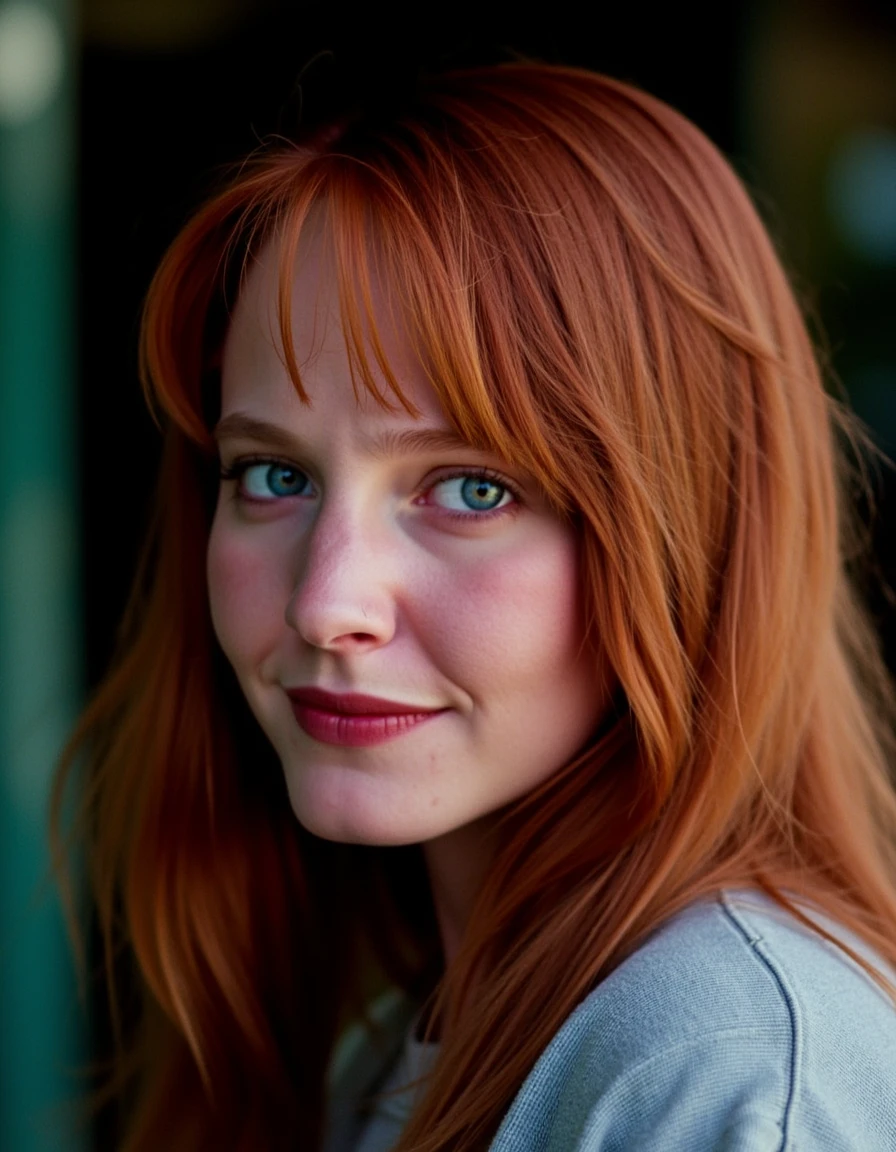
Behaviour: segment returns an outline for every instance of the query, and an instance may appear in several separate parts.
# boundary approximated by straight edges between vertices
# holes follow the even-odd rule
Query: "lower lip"
[[[308,736],[321,743],[346,747],[368,747],[391,740],[442,714],[442,710],[418,713],[378,715],[370,714],[342,714],[326,711],[291,701],[294,714],[299,725]]]

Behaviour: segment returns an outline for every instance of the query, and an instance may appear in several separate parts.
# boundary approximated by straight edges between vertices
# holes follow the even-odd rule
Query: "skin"
[[[208,547],[208,584],[215,632],[254,714],[281,760],[294,814],[309,831],[327,839],[375,845],[423,843],[447,957],[455,951],[487,863],[496,813],[548,778],[580,749],[599,720],[605,696],[597,658],[579,652],[582,630],[575,534],[553,514],[534,482],[516,467],[468,445],[399,445],[383,451],[384,436],[427,429],[454,434],[423,369],[399,334],[381,325],[390,365],[421,416],[385,411],[362,390],[358,400],[353,393],[334,284],[318,237],[303,241],[294,280],[293,336],[311,406],[301,402],[282,363],[276,322],[277,258],[269,246],[252,268],[234,311],[223,356],[221,417],[216,431],[223,470],[238,473],[223,481]],[[300,729],[285,689],[312,685],[338,692],[359,692],[444,712],[374,747],[341,747],[317,741]],[[513,484],[515,494],[491,480],[475,480],[485,467]],[[470,489],[489,498],[469,506]]]

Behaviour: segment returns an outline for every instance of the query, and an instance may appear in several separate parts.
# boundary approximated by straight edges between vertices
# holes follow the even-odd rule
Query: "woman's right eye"
[[[246,461],[221,470],[221,479],[237,481],[239,496],[250,500],[270,502],[289,497],[307,495],[307,490],[310,486],[310,481],[305,473],[291,465],[275,461]]]

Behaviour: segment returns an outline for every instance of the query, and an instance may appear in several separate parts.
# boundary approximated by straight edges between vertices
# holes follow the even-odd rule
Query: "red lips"
[[[418,714],[437,710],[417,705],[405,704],[363,694],[353,693],[333,693],[317,687],[287,689],[287,693],[293,701],[305,706],[324,711],[345,715],[401,715]]]
[[[366,747],[390,740],[439,715],[448,709],[433,709],[355,693],[334,693],[315,687],[287,689],[297,723],[306,734],[319,743],[347,747]]]

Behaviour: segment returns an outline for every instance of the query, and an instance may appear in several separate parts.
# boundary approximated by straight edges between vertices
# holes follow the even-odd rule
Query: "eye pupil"
[[[266,478],[268,487],[272,493],[279,496],[296,494],[301,488],[305,477],[296,469],[276,464],[269,467]]]
[[[504,490],[502,486],[484,477],[471,477],[464,480],[461,490],[462,499],[472,508],[476,510],[487,510],[499,504],[503,496]]]

